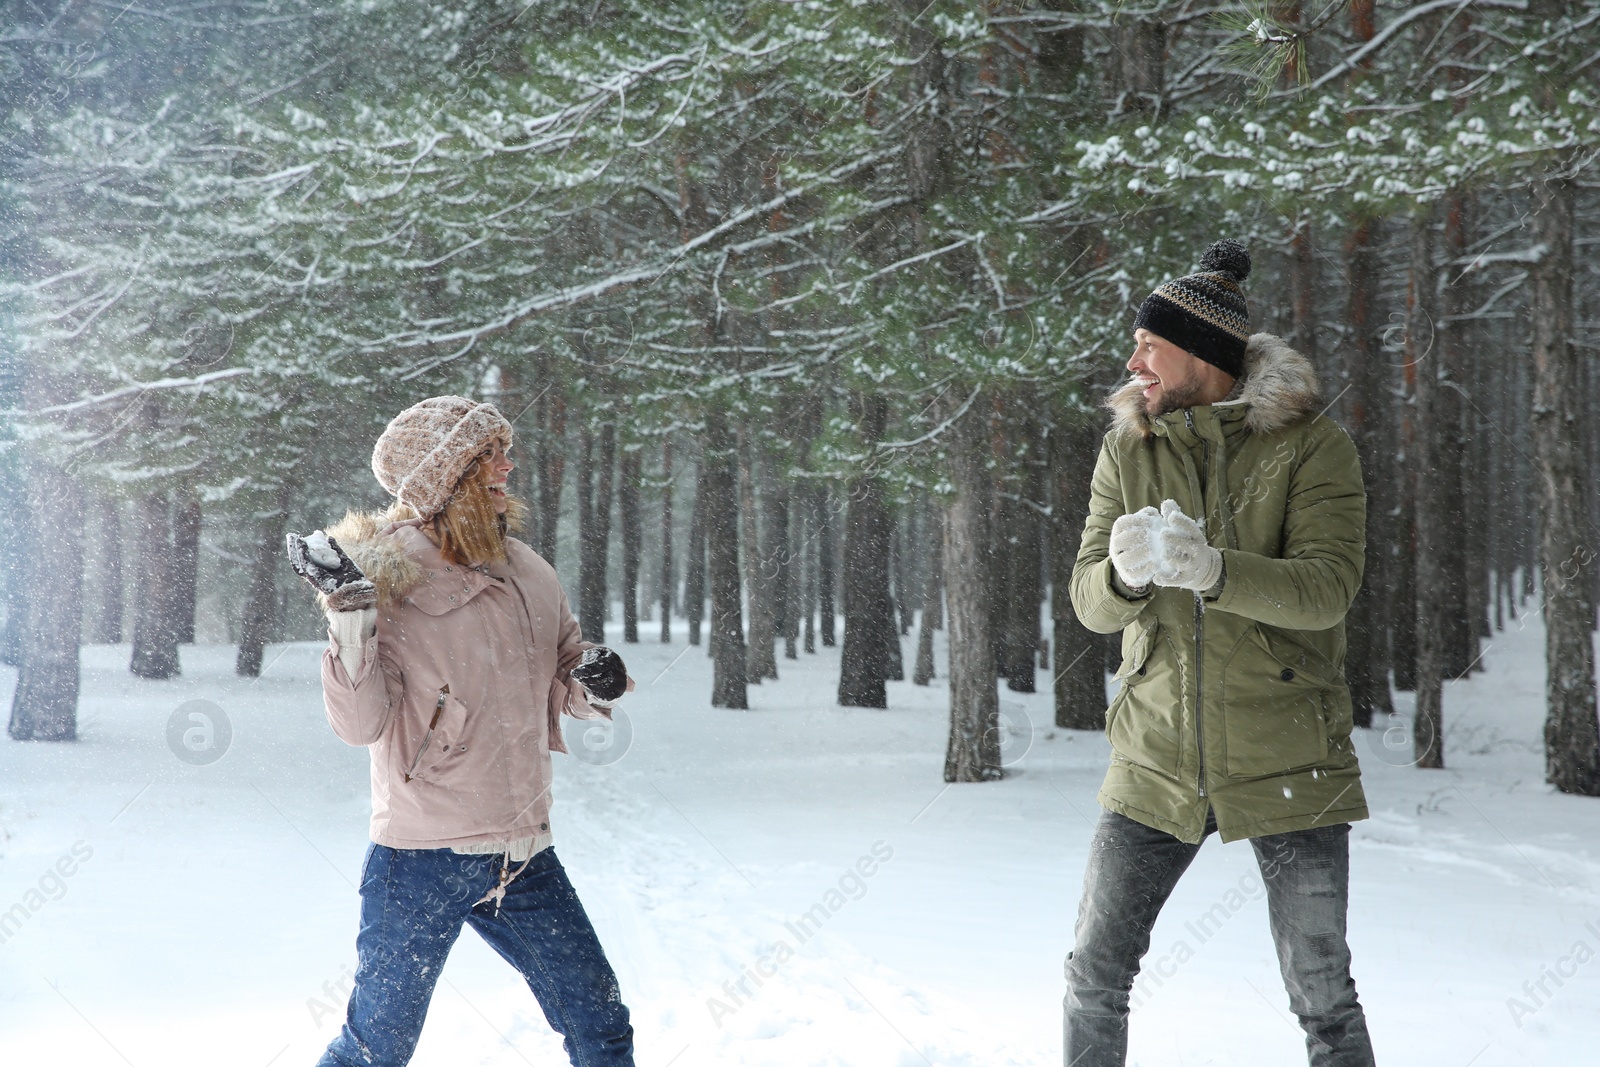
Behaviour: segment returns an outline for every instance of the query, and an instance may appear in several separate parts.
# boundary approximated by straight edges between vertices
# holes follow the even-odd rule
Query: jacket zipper
[[[1196,735],[1198,774],[1198,797],[1207,797],[1203,735],[1203,628],[1204,608],[1203,593],[1196,591],[1194,595],[1195,607],[1195,681],[1196,691],[1194,707]],[[1203,449],[1202,463],[1209,465],[1209,444],[1196,429],[1191,409],[1184,408],[1185,418],[1188,427],[1200,440]],[[1201,509],[1205,510],[1202,490]]]
[[[432,735],[440,718],[449,694],[449,687],[447,683],[439,691],[435,709],[428,728],[411,766],[404,776],[406,782],[411,781],[426,751]]]
[[[1202,722],[1203,648],[1203,627],[1204,607],[1201,593],[1195,593],[1196,698],[1195,703],[1196,733],[1198,764],[1198,795],[1203,798],[1207,796]]]

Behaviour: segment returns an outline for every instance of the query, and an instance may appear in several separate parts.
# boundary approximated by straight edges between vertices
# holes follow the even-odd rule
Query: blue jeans
[[[469,924],[526,979],[552,1028],[562,1036],[573,1067],[633,1067],[633,1033],[617,982],[587,916],[552,847],[539,852],[508,887],[497,916],[493,902],[474,904],[498,882],[503,857],[458,855],[447,849],[399,850],[375,844],[369,848],[361,883],[361,924],[357,939],[358,967],[345,1023],[317,1067],[400,1067],[411,1060],[433,991],[449,952],[464,924]]]
[[[1130,995],[1157,916],[1199,848],[1111,811],[1103,811],[1092,839],[1072,952],[1067,956],[1068,991],[1064,1001],[1065,1067],[1121,1067],[1125,1063]],[[1267,896],[1270,926],[1290,1004],[1305,1033],[1311,1067],[1372,1067],[1375,1060],[1350,970],[1351,955],[1345,937],[1349,878],[1348,823],[1251,839]],[[1215,820],[1208,818],[1205,834],[1215,831]]]

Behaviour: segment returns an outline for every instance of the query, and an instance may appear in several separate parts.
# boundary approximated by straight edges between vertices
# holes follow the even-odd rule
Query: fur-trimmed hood
[[[1249,338],[1245,355],[1245,372],[1227,398],[1216,406],[1244,406],[1244,424],[1251,433],[1267,434],[1289,427],[1317,413],[1322,407],[1321,392],[1315,369],[1309,360],[1275,335],[1257,333]],[[1113,392],[1106,402],[1113,415],[1113,429],[1147,439],[1154,431],[1154,422],[1146,412],[1139,384],[1131,380]]]
[[[380,607],[397,603],[423,579],[423,568],[407,551],[402,539],[393,535],[397,525],[383,512],[352,511],[326,530],[377,589]],[[318,593],[318,605],[325,608],[325,597]]]

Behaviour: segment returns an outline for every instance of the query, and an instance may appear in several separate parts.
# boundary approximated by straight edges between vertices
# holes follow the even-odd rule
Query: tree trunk
[[[83,507],[82,490],[74,479],[60,469],[36,460],[26,463],[28,529],[32,530],[26,564],[21,570],[32,595],[26,598],[26,620],[21,632],[20,661],[8,728],[10,738],[20,741],[76,741],[76,719],[80,681],[80,650],[82,607],[82,549]]]
[[[641,454],[637,448],[624,450],[619,463],[620,484],[618,493],[619,515],[622,530],[623,552],[623,575],[622,608],[625,644],[638,644],[639,571],[641,538],[640,494]]]
[[[1392,503],[1387,490],[1395,471],[1390,433],[1385,432],[1385,383],[1378,377],[1383,364],[1377,341],[1382,325],[1375,306],[1378,296],[1378,219],[1355,219],[1345,246],[1348,287],[1347,321],[1352,337],[1345,350],[1344,368],[1348,389],[1344,399],[1345,425],[1357,446],[1367,497],[1364,579],[1346,619],[1347,648],[1345,671],[1352,698],[1354,725],[1371,726],[1374,715],[1392,715],[1393,707],[1388,678],[1391,661],[1386,603],[1393,578],[1388,563],[1394,534],[1387,513]],[[1375,37],[1374,0],[1352,0],[1349,16],[1353,36],[1362,43]],[[1359,63],[1346,80],[1353,86],[1365,77],[1369,60]]]
[[[1010,634],[1012,566],[1010,561],[1015,547],[1014,527],[1015,509],[1000,489],[1005,484],[996,479],[991,471],[991,485],[987,494],[991,502],[989,560],[991,587],[988,605],[991,642],[995,657],[994,672],[998,678],[1003,678],[1010,663],[1008,644]],[[1006,450],[996,445],[992,459],[1002,461]]]
[[[817,527],[818,581],[818,606],[821,640],[823,647],[835,647],[837,630],[835,593],[836,583],[834,522],[835,514],[832,494],[825,485],[818,490]]]
[[[594,433],[586,428],[582,435],[583,466],[577,477],[580,533],[579,618],[584,640],[604,644],[607,606],[607,565],[610,533],[616,442],[615,425],[607,424],[599,428],[597,448]]]
[[[904,681],[906,677],[900,639],[907,630],[909,619],[899,588],[901,577],[898,549],[899,516],[889,508],[887,493],[880,498],[884,501],[884,536],[888,551],[885,562],[885,573],[890,583],[880,650],[883,675],[886,681]]]
[[[285,550],[291,482],[287,479],[279,491],[274,509],[260,517],[249,592],[241,621],[239,642],[236,654],[236,675],[243,677],[258,677],[262,669],[264,648],[272,637],[279,611],[277,577],[279,566],[286,566]]]
[[[1416,471],[1413,457],[1416,437],[1414,368],[1407,366],[1402,393],[1388,409],[1398,430],[1398,443],[1393,453],[1383,452],[1393,471],[1394,486],[1379,486],[1370,481],[1369,506],[1384,510],[1382,526],[1391,532],[1382,554],[1383,585],[1388,587],[1387,597],[1374,590],[1386,609],[1389,654],[1393,691],[1414,692],[1416,687],[1417,644],[1416,551]],[[1382,631],[1377,629],[1375,638],[1381,645]]]
[[[1416,636],[1416,708],[1413,731],[1414,764],[1426,768],[1443,768],[1442,727],[1442,686],[1445,652],[1445,614],[1450,605],[1444,542],[1458,536],[1448,512],[1460,478],[1450,478],[1447,454],[1454,446],[1448,422],[1449,408],[1442,395],[1448,391],[1442,348],[1435,332],[1434,296],[1436,283],[1432,252],[1432,212],[1419,209],[1411,224],[1406,359],[1414,371],[1415,404],[1414,439],[1408,455],[1414,476]]]
[[[898,649],[889,590],[889,521],[881,482],[872,469],[851,480],[845,522],[843,593],[845,622],[838,699],[841,706],[887,708],[885,681],[890,677],[887,647],[892,640]],[[887,398],[878,394],[857,398],[858,423],[869,455],[883,436],[887,420]]]
[[[803,625],[803,650],[810,654],[816,653],[816,609],[818,593],[818,555],[820,491],[816,486],[807,484],[801,489],[801,498],[803,521],[803,539],[800,553],[803,565],[803,583],[799,599]]]
[[[92,508],[95,514],[98,537],[97,573],[93,583],[97,596],[97,605],[90,634],[90,642],[98,644],[117,644],[123,641],[123,597],[122,536],[120,508],[116,498],[104,493],[95,495]]]
[[[661,531],[660,596],[659,603],[661,619],[660,637],[663,644],[671,643],[671,618],[675,580],[673,566],[673,446],[670,438],[663,443],[662,458],[662,510]]]
[[[1484,640],[1493,637],[1490,596],[1492,576],[1491,515],[1499,515],[1494,495],[1493,463],[1499,424],[1490,421],[1491,394],[1500,391],[1489,387],[1489,362],[1485,355],[1492,341],[1480,323],[1463,322],[1465,363],[1463,367],[1468,403],[1464,405],[1462,429],[1468,444],[1462,476],[1463,503],[1467,525],[1464,549],[1463,578],[1467,592],[1469,623],[1474,637],[1472,671],[1485,670]],[[1477,291],[1462,279],[1455,283],[1464,289],[1458,298],[1464,306],[1471,306]]]
[[[175,609],[176,565],[170,493],[164,491],[146,493],[140,502],[140,557],[135,595],[135,625],[129,671],[143,679],[165,679],[178,675],[181,669],[178,651],[178,620]]]
[[[1133,17],[1117,21],[1113,32],[1116,42],[1114,53],[1119,81],[1122,91],[1115,107],[1115,113],[1133,113],[1157,118],[1164,109],[1164,63],[1167,50],[1167,25],[1157,19]]]
[[[683,596],[684,613],[689,627],[689,644],[698,646],[701,642],[701,630],[706,598],[706,524],[704,504],[706,492],[706,470],[703,462],[697,465],[694,500],[692,504],[685,570],[685,584]]]
[[[1055,651],[1054,684],[1055,724],[1068,729],[1104,730],[1107,705],[1102,637],[1079,623],[1070,599],[1070,581],[1089,508],[1091,479],[1096,457],[1098,437],[1087,417],[1075,412],[1063,412],[1050,436],[1053,481],[1051,599]]]
[[[1582,460],[1591,479],[1588,484],[1589,524],[1591,530],[1600,531],[1600,494],[1593,481],[1593,472],[1600,471],[1600,430],[1595,427],[1593,419],[1585,419],[1582,423],[1586,431],[1588,449]],[[1600,404],[1600,375],[1591,351],[1591,358],[1580,360],[1580,373],[1589,386],[1583,391],[1585,411],[1594,412]],[[1600,603],[1600,565],[1589,569],[1591,579],[1589,593],[1591,606]],[[1575,307],[1575,313],[1583,313],[1583,305],[1579,302]],[[1583,321],[1593,321],[1588,316]],[[1589,296],[1593,300],[1592,291]]]
[[[1309,215],[1302,215],[1295,226],[1290,246],[1292,319],[1290,343],[1316,366],[1319,362],[1316,328],[1317,265],[1313,243],[1312,221]]]
[[[1536,377],[1532,422],[1540,528],[1540,559],[1543,581],[1543,615],[1546,626],[1547,706],[1545,737],[1547,780],[1562,792],[1600,796],[1600,727],[1597,723],[1596,682],[1592,633],[1595,621],[1587,570],[1598,563],[1585,534],[1586,491],[1590,489],[1581,451],[1581,438],[1571,430],[1589,415],[1579,408],[1579,352],[1573,341],[1573,241],[1575,182],[1566,174],[1546,176],[1534,186],[1536,244],[1544,251],[1532,270],[1533,362]],[[1570,168],[1571,159],[1557,161]]]
[[[1537,468],[1525,448],[1505,449],[1506,481],[1506,514],[1511,515],[1506,550],[1507,595],[1513,617],[1520,616],[1524,611],[1539,549],[1537,498],[1532,482]],[[1530,361],[1513,360],[1514,395],[1509,399],[1506,423],[1512,440],[1532,440],[1534,431],[1532,421],[1534,371]],[[1528,340],[1531,349],[1531,333]]]
[[[741,437],[739,473],[746,586],[749,598],[749,643],[747,649],[747,677],[754,684],[778,677],[774,648],[775,604],[775,574],[771,568],[772,556],[771,550],[775,536],[771,514],[767,516],[767,534],[765,551],[760,536],[760,515],[757,508],[755,487],[756,475],[755,465],[761,461],[750,442],[747,430]],[[770,509],[771,499],[763,491],[763,506]]]
[[[485,391],[484,399],[497,407],[513,425],[515,437],[515,456],[507,484],[508,493],[529,504],[525,530],[518,536],[536,552],[542,541],[542,515],[538,503],[536,449],[527,442],[538,440],[538,429],[530,435],[517,426],[538,399],[529,397],[527,368],[517,362],[506,361],[496,365],[500,376],[499,388],[493,392]],[[533,381],[541,381],[537,373],[531,376]]]
[[[802,579],[802,557],[799,548],[803,534],[803,524],[798,513],[791,480],[783,473],[778,477],[774,497],[775,508],[774,522],[782,527],[784,536],[778,561],[778,604],[785,659],[798,660],[800,593]]]
[[[1402,692],[1414,692],[1416,687],[1417,637],[1415,570],[1415,499],[1416,489],[1411,457],[1414,439],[1412,408],[1408,401],[1403,408],[1402,431],[1406,445],[1400,456],[1405,462],[1400,472],[1399,490],[1392,524],[1396,531],[1395,545],[1386,555],[1385,571],[1391,582],[1390,632],[1393,668],[1393,689]],[[1408,388],[1407,401],[1415,392]]]
[[[721,418],[711,417],[707,421],[702,497],[706,500],[702,509],[697,496],[696,506],[702,510],[708,550],[712,621],[711,650],[714,666],[712,706],[747,710],[748,699],[739,566],[739,509],[737,480],[737,457],[732,436]]]
[[[1462,395],[1471,395],[1469,314],[1472,310],[1469,291],[1459,278],[1459,267],[1444,276],[1439,339],[1440,372],[1439,389],[1429,410],[1438,418],[1439,463],[1428,466],[1431,476],[1441,481],[1443,496],[1435,500],[1443,520],[1454,532],[1439,541],[1442,589],[1443,677],[1452,679],[1466,676],[1477,657],[1479,623],[1472,613],[1480,604],[1469,583],[1469,563],[1474,540],[1478,481],[1473,461],[1478,441],[1466,433],[1467,408]],[[1467,197],[1455,191],[1445,198],[1443,262],[1448,265],[1464,259],[1467,249]]]
[[[566,460],[566,406],[564,393],[552,378],[552,383],[541,395],[535,404],[536,419],[540,429],[534,449],[534,461],[538,471],[538,553],[553,566],[556,562],[557,536]]]
[[[913,684],[926,687],[936,677],[933,647],[934,625],[942,613],[943,525],[932,506],[925,505],[922,530],[925,565],[923,571],[922,609],[919,627],[917,653],[913,675]]]
[[[4,572],[4,598],[5,622],[0,634],[0,664],[13,667],[20,666],[28,611],[27,596],[27,540],[29,535],[26,521],[0,523],[0,567]],[[7,513],[25,521],[28,511],[26,474],[13,449],[11,456],[0,456],[0,504]],[[0,368],[9,372],[0,379],[0,394],[14,406],[21,407],[21,398],[7,388],[5,378],[13,375],[0,363]]]
[[[175,518],[173,529],[173,554],[172,609],[177,642],[181,644],[192,644],[194,640],[200,535],[202,523],[201,506],[197,495],[190,491],[182,491],[176,497]]]
[[[1043,598],[1040,583],[1042,564],[1042,520],[1039,512],[1046,504],[1045,464],[1036,452],[1042,445],[1042,437],[1031,420],[1026,424],[1027,446],[1023,476],[1018,485],[1019,499],[1013,503],[1013,533],[1015,538],[1009,560],[1011,571],[1008,587],[1006,661],[1003,672],[1008,690],[1030,694],[1036,691],[1036,664],[1041,637],[1040,608]]]
[[[992,593],[989,570],[991,532],[988,473],[985,469],[985,425],[975,412],[969,412],[948,428],[949,478],[955,494],[946,510],[944,536],[945,577],[949,608],[950,730],[943,776],[946,782],[973,782],[999,779],[1002,773],[999,739],[998,699],[988,605]]]
[[[907,521],[901,521],[897,518],[891,524],[890,555],[890,571],[892,579],[891,603],[897,620],[896,631],[900,637],[909,633],[914,620],[908,583],[908,564],[905,544],[909,531]]]
[[[1349,302],[1347,318],[1352,334],[1344,365],[1349,388],[1345,396],[1346,427],[1357,446],[1367,491],[1365,572],[1362,586],[1346,618],[1347,648],[1345,667],[1357,725],[1370,727],[1374,714],[1392,714],[1384,611],[1388,525],[1384,521],[1385,495],[1380,491],[1392,466],[1380,429],[1384,410],[1383,384],[1376,376],[1381,363],[1376,345],[1377,325],[1373,306],[1377,296],[1376,222],[1363,219],[1356,224],[1345,249],[1349,275]]]

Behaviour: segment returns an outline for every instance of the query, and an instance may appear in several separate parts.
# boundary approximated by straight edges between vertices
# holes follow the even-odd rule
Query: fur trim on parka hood
[[[1322,408],[1321,391],[1316,372],[1311,362],[1274,334],[1258,333],[1250,336],[1245,353],[1245,372],[1227,398],[1216,406],[1244,405],[1244,424],[1253,434],[1267,434],[1293,425],[1317,413]],[[1153,433],[1153,421],[1146,412],[1138,381],[1130,380],[1112,393],[1105,403],[1113,414],[1113,426],[1115,430],[1147,438]]]
[[[423,567],[408,554],[402,539],[394,536],[391,528],[395,525],[384,512],[365,512],[352,510],[336,523],[326,528],[326,533],[333,538],[377,589],[380,606],[389,606],[399,601],[423,579]],[[319,606],[325,608],[325,596],[318,593]]]

